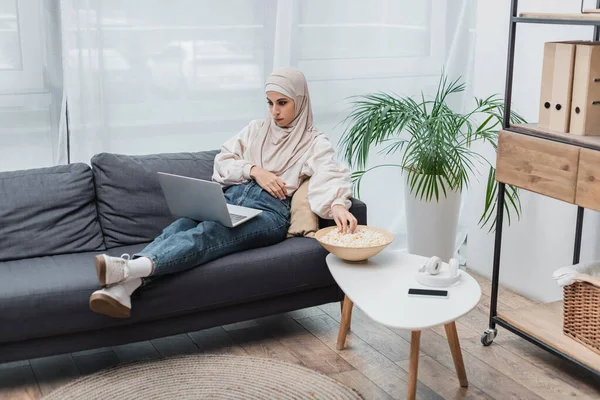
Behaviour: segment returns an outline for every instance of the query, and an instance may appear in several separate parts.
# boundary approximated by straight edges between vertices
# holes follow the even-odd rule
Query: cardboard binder
[[[569,132],[573,134],[587,136],[596,136],[600,135],[600,48],[598,41],[591,44],[578,44],[576,49],[575,66],[573,82],[570,127]]]
[[[576,47],[578,43],[586,43],[583,41],[569,41],[567,42],[549,42],[545,43],[542,71],[542,77],[539,110],[539,119],[538,124],[540,128],[565,133],[569,131],[570,121],[571,99],[575,58],[576,56]]]

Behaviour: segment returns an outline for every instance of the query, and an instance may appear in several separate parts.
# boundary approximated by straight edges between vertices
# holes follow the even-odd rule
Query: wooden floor
[[[336,303],[181,335],[122,346],[4,364],[0,364],[0,400],[15,399],[37,399],[76,378],[122,362],[192,353],[250,355],[278,359],[300,364],[330,376],[359,390],[366,399],[402,399],[406,397],[410,332],[390,329],[370,321],[360,310],[355,308],[346,350],[336,351],[336,338],[340,317],[340,306]],[[419,371],[418,398],[423,399],[596,399],[600,398],[600,383],[582,375],[570,365],[500,328],[498,336],[490,347],[480,345],[480,336],[487,326],[489,304],[490,284],[488,280],[473,274],[482,286],[482,300],[474,310],[457,322],[464,360],[470,385],[468,389],[460,389],[442,326],[422,332]],[[499,309],[508,309],[530,306],[534,302],[501,288]]]

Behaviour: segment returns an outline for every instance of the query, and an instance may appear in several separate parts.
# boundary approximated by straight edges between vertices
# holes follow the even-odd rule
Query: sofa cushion
[[[110,248],[118,246],[136,244],[151,241],[167,226],[176,219],[169,210],[157,177],[157,172],[165,172],[207,180],[212,178],[214,158],[219,151],[207,151],[195,153],[175,153],[134,156],[104,153],[95,155],[91,161],[98,200],[98,210],[101,227],[104,234],[106,246]]]
[[[98,329],[105,327],[159,319],[274,297],[279,295],[333,285],[334,281],[325,263],[326,251],[312,238],[290,238],[276,245],[238,253],[218,259],[182,273],[157,278],[136,291],[133,296],[132,318],[126,320],[116,319],[90,312],[88,303],[90,294],[99,288],[92,259],[96,252],[36,258],[0,263],[0,342],[16,341],[65,333]],[[136,245],[110,249],[107,253],[115,255],[140,251],[145,245]]]
[[[81,163],[46,168],[5,172],[0,173],[0,261],[67,253],[100,250],[104,249],[102,234],[98,223],[92,172],[88,165]]]
[[[319,218],[312,210],[308,198],[308,189],[310,178],[303,181],[292,197],[290,211],[290,224],[287,235],[287,238],[297,236],[314,237],[316,232],[319,230]]]

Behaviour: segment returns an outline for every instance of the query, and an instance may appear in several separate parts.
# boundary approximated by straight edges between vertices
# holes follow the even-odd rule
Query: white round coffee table
[[[458,337],[454,321],[467,313],[476,306],[481,296],[481,288],[474,278],[461,270],[461,278],[458,283],[443,290],[448,290],[448,298],[409,297],[408,288],[428,288],[418,283],[415,278],[420,266],[426,262],[428,258],[397,251],[385,250],[374,257],[362,263],[349,263],[330,253],[326,259],[331,274],[345,294],[345,298],[342,304],[342,318],[338,335],[337,349],[344,349],[347,332],[350,327],[353,304],[357,304],[372,320],[387,326],[411,331],[411,343],[409,373],[408,398],[414,400],[416,393],[417,373],[421,330],[444,324],[460,385],[467,388],[468,384]],[[449,268],[446,263],[442,268]]]

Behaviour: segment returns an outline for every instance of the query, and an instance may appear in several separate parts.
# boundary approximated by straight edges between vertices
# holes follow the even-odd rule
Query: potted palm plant
[[[429,256],[436,255],[447,261],[453,256],[462,190],[477,176],[477,163],[489,164],[484,212],[479,220],[480,227],[488,226],[489,231],[494,230],[497,186],[494,166],[472,147],[477,142],[490,143],[496,151],[498,130],[501,126],[504,108],[503,100],[496,95],[483,99],[475,98],[475,104],[471,111],[462,113],[453,111],[448,104],[449,96],[465,91],[465,85],[458,79],[451,81],[442,73],[435,97],[427,100],[422,92],[419,99],[382,93],[355,96],[350,113],[344,120],[347,125],[339,144],[345,159],[355,171],[352,175],[356,195],[360,198],[360,182],[366,173],[378,168],[395,167],[402,169],[405,185],[405,201],[409,252]],[[369,153],[374,146],[383,146],[379,152],[388,155],[401,152],[400,163],[387,163],[367,168]],[[512,210],[520,218],[521,206],[516,188],[506,185],[505,212],[510,223]],[[517,113],[511,113],[511,122],[516,123],[526,122]]]

